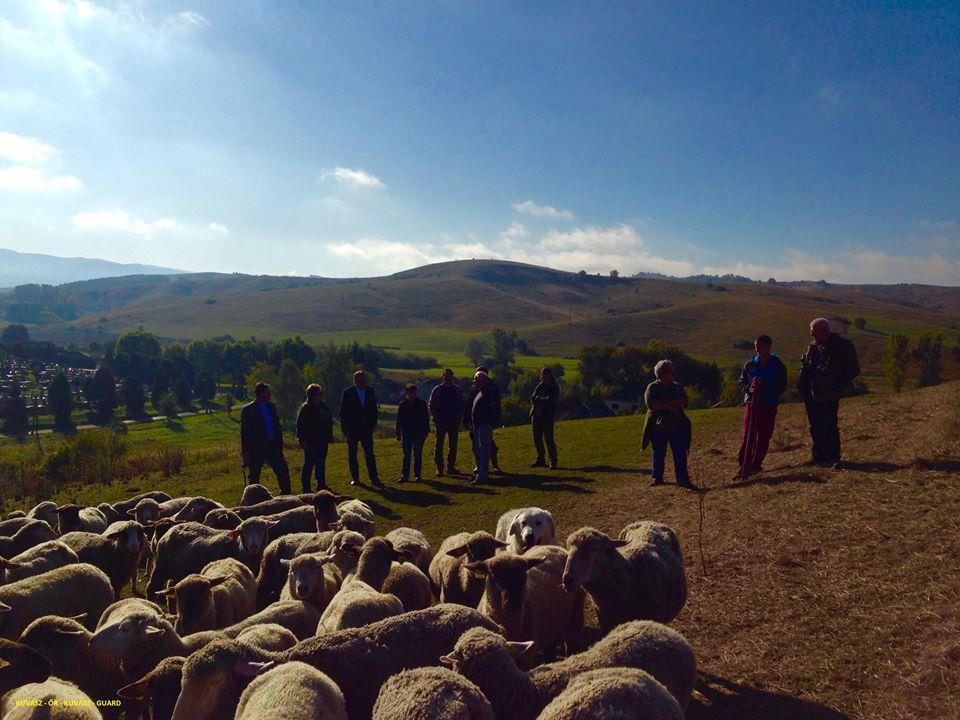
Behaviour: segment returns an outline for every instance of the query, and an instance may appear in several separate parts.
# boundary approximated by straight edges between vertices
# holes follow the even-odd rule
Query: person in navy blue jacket
[[[397,440],[402,442],[402,471],[398,482],[408,482],[412,455],[415,481],[422,482],[422,453],[425,442],[430,430],[430,421],[427,403],[418,396],[418,389],[415,384],[411,383],[405,386],[405,396],[398,406],[396,425],[396,434]]]
[[[735,477],[739,478],[743,473],[752,474],[760,471],[772,437],[780,398],[787,385],[787,371],[785,366],[772,350],[772,339],[767,335],[761,335],[755,339],[756,354],[744,364],[737,384],[744,395],[745,407],[741,445],[738,456],[740,468]],[[750,437],[751,422],[754,427],[755,437]],[[749,452],[749,457],[744,456]]]
[[[459,431],[464,402],[463,393],[456,381],[453,371],[449,368],[444,370],[441,383],[434,387],[429,399],[428,407],[436,428],[436,440],[434,456],[437,477],[443,477],[445,469],[448,475],[460,475],[456,465]],[[446,438],[449,442],[445,468],[444,463],[444,442]]]
[[[241,408],[241,452],[243,465],[249,468],[248,484],[259,483],[261,471],[264,464],[270,465],[277,477],[280,494],[291,494],[289,468],[283,453],[283,443],[282,428],[276,407],[272,401],[272,394],[269,385],[263,382],[258,382],[255,387],[255,400]]]

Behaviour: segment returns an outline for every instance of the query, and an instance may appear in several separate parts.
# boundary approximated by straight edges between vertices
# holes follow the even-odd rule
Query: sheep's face
[[[65,534],[74,531],[79,530],[80,524],[79,513],[81,509],[79,505],[69,504],[58,508],[57,511],[59,526],[61,534]]]
[[[47,658],[32,648],[20,643],[0,639],[0,656],[7,664],[0,668],[0,686],[11,688],[30,683],[37,683],[44,682],[52,672],[52,664]]]
[[[176,597],[177,619],[175,625],[175,630],[182,635],[212,629],[209,617],[213,612],[213,598],[212,589],[226,581],[229,576],[223,576],[215,578],[208,578],[199,574],[193,574],[184,578],[172,588],[161,592],[161,594]]]
[[[528,570],[543,562],[544,558],[524,558],[519,556],[503,554],[481,562],[466,564],[467,569],[479,577],[484,577],[486,581],[485,591],[490,602],[500,607],[507,615],[518,616],[522,611],[526,595],[526,583]]]
[[[245,486],[240,503],[241,506],[248,506],[269,500],[273,497],[268,488],[260,484],[254,484]]]
[[[59,521],[58,509],[56,504],[50,501],[46,501],[36,506],[32,513],[32,517],[38,520],[42,520],[46,522],[53,528],[57,528]]]
[[[194,521],[201,522],[209,511],[222,506],[217,502],[207,498],[199,497],[195,497],[186,503],[186,505],[172,518],[181,522]]]
[[[143,499],[138,503],[136,507],[128,511],[128,514],[133,517],[136,521],[144,525],[155,522],[161,517],[161,511],[158,501],[151,499]]]
[[[626,545],[627,541],[614,540],[597,530],[590,528],[583,528],[569,535],[567,542],[568,553],[561,581],[562,586],[567,592],[572,592],[591,580],[608,563],[608,554],[616,552],[616,548]]]
[[[143,527],[140,523],[134,521],[130,521],[122,528],[112,532],[106,537],[115,541],[118,547],[122,549],[128,554],[133,556],[137,556],[144,550],[146,539]]]
[[[111,623],[100,628],[91,636],[90,645],[91,651],[101,653],[119,659],[142,647],[144,643],[155,637],[161,636],[166,630],[160,623],[156,615],[152,612],[132,613],[132,614],[115,623]]]
[[[33,648],[43,655],[55,661],[61,658],[69,658],[70,665],[75,661],[76,653],[89,644],[91,635],[87,629],[74,619],[54,616],[45,616],[35,621],[28,626],[21,635],[20,642]]]
[[[318,590],[324,586],[324,570],[323,565],[328,561],[328,557],[309,554],[297,556],[289,564],[289,571],[288,580],[291,597],[303,601],[313,596]]]
[[[513,658],[527,652],[532,646],[533,642],[508,642],[502,636],[480,627],[467,630],[460,638],[451,653],[440,658],[440,662],[469,679],[480,682],[489,677],[507,677],[506,670],[512,668],[515,672],[516,668]]]
[[[269,541],[269,530],[279,522],[277,521],[270,521],[260,517],[253,517],[243,521],[238,527],[228,532],[229,537],[239,538],[241,547],[246,554],[253,558],[260,558],[264,549]]]
[[[245,651],[239,643],[227,641],[216,641],[204,649],[190,655],[183,664],[181,690],[172,714],[172,720],[207,720],[221,715],[224,707],[235,705],[237,699],[248,682],[260,672],[263,664],[250,661],[245,658]]]
[[[332,524],[337,522],[339,515],[337,507],[339,503],[348,499],[344,497],[336,495],[330,491],[324,490],[316,493],[313,500],[313,507],[317,525],[318,532],[324,531]]]
[[[181,657],[172,657],[165,659],[153,670],[139,680],[119,689],[117,693],[122,698],[150,703],[154,718],[166,718],[171,716],[181,687],[182,669],[185,659]]]
[[[506,548],[507,544],[496,539],[491,535],[483,531],[479,531],[470,535],[464,544],[447,551],[447,555],[454,557],[465,557],[466,562],[478,562],[492,558],[498,549]]]
[[[554,521],[550,513],[539,508],[528,508],[517,513],[512,522],[508,533],[515,539],[519,555],[535,546],[553,544],[555,537]]]

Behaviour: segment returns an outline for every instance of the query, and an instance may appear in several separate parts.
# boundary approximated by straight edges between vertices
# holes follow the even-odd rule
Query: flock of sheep
[[[375,537],[375,516],[367,504],[328,492],[274,497],[262,485],[249,485],[233,509],[203,497],[173,497],[154,491],[117,503],[88,507],[43,502],[0,523],[0,718],[87,720],[95,718],[173,720],[285,719],[466,720],[682,719],[697,675],[694,654],[685,638],[667,625],[686,603],[686,581],[681,551],[673,530],[648,520],[628,525],[614,538],[588,526],[572,532],[561,547],[551,513],[538,508],[509,510],[494,531],[461,532],[444,540],[435,553],[422,532],[405,526]],[[603,637],[585,650],[582,637],[586,595],[596,607]],[[141,565],[150,578],[144,593],[137,583]],[[129,582],[134,596],[118,599]]]

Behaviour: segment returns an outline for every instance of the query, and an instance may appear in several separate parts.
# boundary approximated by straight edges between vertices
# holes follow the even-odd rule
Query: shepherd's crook
[[[752,465],[752,458],[755,444],[756,426],[756,392],[750,393],[750,401],[748,405],[749,418],[747,436],[741,463],[741,479],[746,479],[750,473]]]

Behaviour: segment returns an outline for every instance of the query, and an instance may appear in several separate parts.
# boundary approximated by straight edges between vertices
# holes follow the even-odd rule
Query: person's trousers
[[[495,468],[499,468],[498,457],[498,447],[492,437],[492,425],[491,427],[490,449],[489,458],[489,463]],[[476,446],[477,442],[477,436],[474,428],[470,432],[470,438],[472,443],[475,459],[477,455],[477,450]]]
[[[539,418],[533,415],[532,420],[532,424],[534,444],[536,449],[538,462],[543,462],[545,458],[545,450],[549,455],[550,459],[553,463],[557,463],[557,452],[554,435],[554,422],[553,418]]]
[[[456,463],[458,444],[459,423],[455,422],[440,424],[442,423],[436,423],[436,441],[434,455],[435,464],[439,472],[443,472],[444,468],[444,444],[446,439],[448,439],[448,445],[446,457],[446,468],[451,469],[456,468]]]
[[[658,431],[652,432],[651,439],[653,462],[653,480],[662,482],[664,478],[667,444],[671,448],[673,457],[675,474],[678,484],[690,480],[687,465],[687,450],[686,433],[682,431],[666,432]]]
[[[379,480],[374,452],[374,445],[372,432],[362,434],[352,433],[347,440],[348,460],[348,465],[352,480],[359,481],[358,444],[362,445],[364,453],[366,466],[369,479],[373,482]]]
[[[477,482],[487,482],[489,479],[489,465],[491,460],[493,444],[493,428],[489,425],[476,426],[473,431],[474,437],[474,449],[476,457],[476,461],[477,473],[476,478]]]
[[[250,458],[248,484],[255,484],[260,482],[261,471],[264,464],[269,465],[277,477],[280,494],[291,494],[289,467],[283,453],[282,447],[277,443],[267,447],[263,455]]]
[[[422,475],[422,452],[426,440],[426,436],[411,436],[403,433],[401,440],[402,448],[402,464],[401,479],[409,480],[410,465],[412,456],[413,462],[414,476],[419,479]]]
[[[303,453],[304,458],[301,473],[301,480],[302,490],[305,494],[311,492],[311,484],[310,482],[311,472],[314,472],[316,479],[317,489],[320,490],[326,487],[325,478],[325,464],[329,446],[325,443],[319,446],[308,448],[304,448]]]
[[[742,426],[742,440],[738,455],[739,465],[742,469],[745,465],[748,471],[761,468],[768,451],[774,428],[777,414],[778,406],[754,402],[746,404]],[[751,421],[753,425],[753,437],[749,438]],[[749,445],[750,457],[744,459]]]
[[[841,452],[841,444],[838,423],[839,399],[831,401],[817,403],[809,401],[805,403],[807,417],[809,422],[811,438],[813,443],[812,456],[814,460],[826,462],[836,462],[840,460]]]

